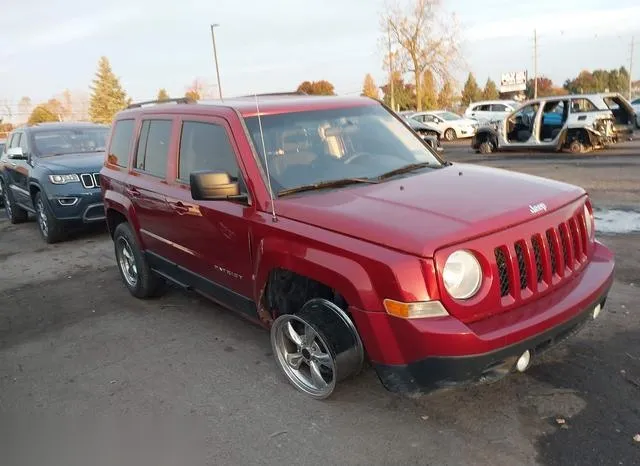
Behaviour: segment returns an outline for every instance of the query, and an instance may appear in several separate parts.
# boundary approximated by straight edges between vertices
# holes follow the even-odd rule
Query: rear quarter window
[[[128,119],[126,120],[120,120],[115,123],[108,156],[108,162],[117,166],[125,168],[128,166],[128,161],[134,129],[134,119]]]

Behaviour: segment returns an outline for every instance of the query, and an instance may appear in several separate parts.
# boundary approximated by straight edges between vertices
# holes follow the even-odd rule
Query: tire
[[[0,180],[0,184],[2,184],[2,189],[4,200],[4,204],[5,212],[6,216],[12,224],[17,224],[26,222],[28,219],[28,212],[25,210],[15,205],[12,192],[4,182],[3,180]]]
[[[63,223],[56,219],[49,205],[45,200],[41,193],[42,192],[37,192],[34,199],[34,205],[36,212],[36,221],[42,237],[47,244],[53,244],[61,241],[64,237]]]
[[[144,299],[156,297],[162,294],[165,288],[165,283],[163,279],[151,271],[145,257],[129,224],[124,221],[116,227],[113,237],[115,254],[116,260],[121,277],[125,285],[133,296],[140,299]]]
[[[482,154],[490,154],[494,151],[493,144],[489,141],[483,141],[479,146],[479,152]]]
[[[581,141],[580,141],[576,139],[571,142],[569,146],[569,151],[573,154],[579,154],[583,152],[584,152],[584,146]]]
[[[355,327],[346,313],[332,302],[322,299],[312,299],[305,304],[300,311],[294,314],[283,314],[274,321],[271,330],[271,344],[275,360],[282,373],[297,390],[315,399],[327,399],[334,391],[337,383],[355,375],[362,370],[364,362],[364,352],[361,340]]]
[[[444,135],[444,139],[447,141],[454,141],[457,137],[455,130],[452,128],[448,128],[450,129],[445,130]]]

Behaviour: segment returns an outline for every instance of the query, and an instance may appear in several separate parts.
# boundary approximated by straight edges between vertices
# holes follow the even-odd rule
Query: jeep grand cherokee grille
[[[506,244],[495,248],[495,256],[500,284],[500,295],[504,297],[516,292],[516,286],[518,291],[528,289],[533,292],[537,291],[537,285],[547,281],[546,276],[559,278],[566,275],[565,270],[574,271],[586,260],[587,237],[584,225],[584,218],[580,213],[546,231],[534,234],[526,240],[515,241],[509,248]],[[516,278],[515,284],[511,281],[512,277]],[[529,271],[536,271],[530,275]]]

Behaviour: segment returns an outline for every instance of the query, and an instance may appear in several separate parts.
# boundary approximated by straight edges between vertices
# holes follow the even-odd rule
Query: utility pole
[[[537,32],[534,28],[534,99],[536,99],[538,94],[538,79],[537,81],[538,74],[538,70],[537,61],[538,57],[537,46]]]
[[[633,65],[634,43],[634,36],[632,36],[631,41],[630,49],[629,70],[628,98],[631,102],[632,98],[632,71]]]
[[[388,24],[388,41],[389,63],[389,72],[390,100],[391,108],[395,111],[394,87],[393,64],[392,60],[393,60],[392,56],[391,45],[391,35],[390,30],[391,24],[389,19]]]
[[[211,24],[210,29],[211,27],[212,41],[213,43],[214,57],[216,69],[217,78],[219,93],[219,97],[222,101],[223,96],[222,95],[222,91],[220,78],[218,62],[216,44],[215,37],[214,28],[219,26],[219,24]]]

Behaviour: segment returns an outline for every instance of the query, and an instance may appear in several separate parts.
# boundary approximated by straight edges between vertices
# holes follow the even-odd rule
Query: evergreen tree
[[[469,73],[468,77],[463,89],[461,102],[463,106],[467,106],[472,102],[480,100],[481,96],[481,92],[473,73]]]
[[[372,75],[368,73],[365,77],[363,85],[362,95],[373,98],[379,98],[379,92]]]
[[[157,98],[158,101],[165,101],[171,98],[166,90],[167,89],[161,88],[158,93]]]
[[[450,109],[453,105],[453,94],[454,92],[452,84],[448,81],[446,81],[443,86],[438,96],[438,107],[441,109]]]
[[[99,59],[98,69],[96,76],[91,87],[92,92],[89,105],[89,114],[91,121],[98,123],[110,123],[117,112],[125,108],[127,104],[127,97],[118,79],[113,72],[107,58],[103,56]]]
[[[59,117],[49,109],[46,104],[42,104],[35,107],[30,116],[28,120],[28,124],[34,124],[46,122],[55,122],[59,121]]]
[[[494,100],[499,99],[500,95],[495,82],[489,78],[488,78],[486,83],[482,94],[482,98],[486,100]]]

